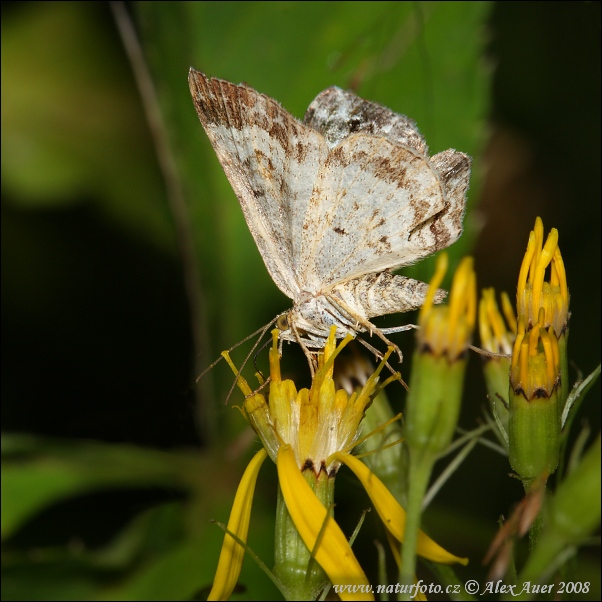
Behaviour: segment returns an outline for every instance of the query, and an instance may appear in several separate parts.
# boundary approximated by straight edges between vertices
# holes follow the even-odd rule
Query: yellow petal
[[[298,468],[292,448],[288,445],[284,445],[279,448],[277,460],[278,476],[281,489],[288,511],[300,535],[308,549],[314,552],[314,557],[328,576],[334,585],[352,586],[348,589],[357,591],[338,591],[339,597],[343,600],[374,600],[368,581],[354,554],[343,532],[316,496]],[[316,542],[319,535],[321,536],[317,547]]]
[[[403,543],[405,531],[406,515],[405,511],[386,487],[378,478],[365,464],[355,457],[347,453],[338,452],[331,457],[343,463],[353,471],[364,487],[383,522],[387,528],[397,540]],[[468,559],[455,556],[446,551],[423,532],[419,530],[417,545],[417,553],[421,556],[436,563],[447,564],[460,563],[464,565],[468,564]]]
[[[267,457],[267,452],[262,448],[253,458],[247,467],[244,473],[237,490],[227,527],[229,531],[237,535],[242,541],[246,542],[248,533],[254,491],[260,467]],[[221,551],[214,581],[208,600],[228,600],[237,582],[241,569],[244,556],[244,549],[230,535],[226,534]]]

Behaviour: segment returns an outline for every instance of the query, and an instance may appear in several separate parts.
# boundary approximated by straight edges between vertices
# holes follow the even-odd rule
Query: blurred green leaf
[[[98,549],[86,549],[81,543],[61,548],[41,548],[32,553],[7,548],[3,557],[3,599],[116,599],[132,600],[189,599],[211,584],[224,534],[209,519],[226,520],[236,483],[228,478],[220,486],[221,458],[202,455],[198,452],[162,452],[122,445],[87,442],[59,442],[27,436],[4,436],[2,440],[3,459],[2,478],[2,513],[3,537],[7,538],[40,510],[73,496],[106,488],[150,486],[179,489],[188,493],[186,501],[159,505],[138,515],[106,545]],[[272,548],[273,504],[267,512],[260,495],[255,502],[251,545],[262,557],[269,557]],[[254,567],[248,564],[241,579],[253,582],[251,597],[260,592],[268,600],[273,594],[273,586],[260,573],[258,582]]]
[[[24,4],[2,22],[2,170],[3,192],[11,192],[11,200],[32,208],[64,205],[84,200],[95,201],[102,210],[138,235],[145,237],[163,247],[173,245],[173,230],[146,123],[128,65],[115,37],[107,35],[107,29],[99,26],[99,20],[105,14],[102,8],[91,3],[60,3]]]
[[[209,543],[212,549],[219,549],[221,531],[207,523],[200,533],[186,533],[185,504],[177,503],[158,506],[138,516],[111,542],[100,550],[72,549],[67,548],[39,550],[34,558],[20,558],[18,554],[9,554],[4,569],[3,599],[83,599],[166,599],[171,598],[190,599],[194,593],[211,582],[213,566],[202,559]],[[31,587],[32,576],[36,584],[35,589]]]
[[[8,538],[29,519],[43,508],[60,500],[86,492],[113,487],[139,487],[153,485],[193,492],[204,487],[199,475],[207,473],[210,460],[198,452],[164,452],[127,445],[109,444],[87,441],[51,441],[33,437],[14,435],[2,435],[2,539]]]
[[[434,3],[356,2],[235,2],[165,3],[143,2],[132,5],[145,55],[151,69],[165,125],[170,135],[171,149],[178,165],[188,202],[187,228],[193,232],[196,259],[201,271],[201,294],[189,300],[196,308],[203,303],[197,337],[207,349],[197,350],[211,358],[291,305],[269,278],[229,185],[196,116],[187,86],[187,73],[190,66],[235,82],[243,81],[276,99],[299,119],[315,95],[332,84],[354,89],[360,95],[414,118],[434,153],[451,146],[475,156],[471,197],[478,187],[479,154],[487,105],[489,74],[482,60],[486,17],[491,7],[487,2]],[[102,210],[137,233],[165,245],[173,236],[173,228],[145,119],[124,54],[98,22],[101,8],[84,3],[30,4],[2,23],[2,172],[4,185],[19,202],[33,206],[71,202],[83,198],[97,199]],[[466,253],[475,231],[468,217],[466,232],[452,253]],[[404,272],[424,280],[432,273],[430,259]]]

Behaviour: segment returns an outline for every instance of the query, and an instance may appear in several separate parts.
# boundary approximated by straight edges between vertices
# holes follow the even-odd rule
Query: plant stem
[[[409,586],[413,585],[416,566],[416,556],[417,538],[421,523],[422,503],[428,485],[433,463],[433,459],[430,455],[418,457],[411,453],[410,459],[408,502],[405,535],[403,544],[400,575],[400,584]],[[409,593],[400,595],[400,600],[410,600]]]

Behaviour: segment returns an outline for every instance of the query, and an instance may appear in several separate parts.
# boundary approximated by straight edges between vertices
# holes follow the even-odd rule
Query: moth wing
[[[308,108],[304,122],[323,135],[331,151],[318,177],[302,233],[303,240],[300,247],[301,264],[298,269],[301,284],[310,290],[322,285],[331,285],[366,274],[407,265],[452,244],[461,234],[470,170],[470,157],[450,149],[429,159],[426,143],[412,120],[376,103],[366,101],[347,91],[332,87],[320,93]]]
[[[189,84],[196,111],[223,168],[240,202],[246,221],[267,268],[276,285],[290,298],[296,299],[300,290],[296,273],[293,240],[302,229],[308,204],[319,169],[327,154],[327,146],[322,136],[298,121],[274,100],[245,85],[236,85],[224,80],[210,78],[191,68],[189,75]]]
[[[431,160],[412,149],[395,144],[382,137],[354,134],[344,139],[331,150],[318,174],[302,233],[301,262],[298,272],[300,285],[307,290],[326,292],[329,287],[349,279],[393,269],[410,264],[454,242],[461,233],[469,168],[469,158],[461,153],[449,151]]]
[[[350,135],[360,133],[384,138],[395,144],[411,149],[424,156],[428,155],[428,148],[414,121],[404,115],[396,113],[389,109],[376,103],[362,99],[354,94],[336,87],[331,87],[320,93],[309,106],[304,119],[304,123],[322,134],[331,148],[335,146]]]

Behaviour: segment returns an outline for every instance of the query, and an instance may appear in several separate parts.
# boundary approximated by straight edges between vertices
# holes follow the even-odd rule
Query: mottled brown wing
[[[294,268],[295,262],[292,239],[302,228],[317,174],[327,155],[327,145],[321,135],[298,121],[274,100],[245,85],[236,85],[220,79],[210,78],[191,68],[189,75],[189,84],[196,111],[227,176],[240,202],[245,218],[266,266],[276,285],[290,298],[296,299],[300,290],[297,275]]]
[[[412,120],[385,107],[362,99],[350,92],[333,87],[321,92],[308,108],[303,122],[324,136],[331,151],[318,175],[300,241],[293,241],[301,261],[297,270],[302,287],[312,291],[325,291],[338,283],[410,264],[451,244],[460,236],[470,172],[470,157],[450,149],[429,159],[426,143]]]
[[[334,285],[366,274],[377,273],[407,265],[446,247],[457,239],[461,232],[470,162],[466,155],[451,150],[429,159],[412,149],[395,144],[382,137],[354,133],[340,142],[330,152],[318,174],[303,228],[300,250],[299,284],[310,292],[326,292]]]

